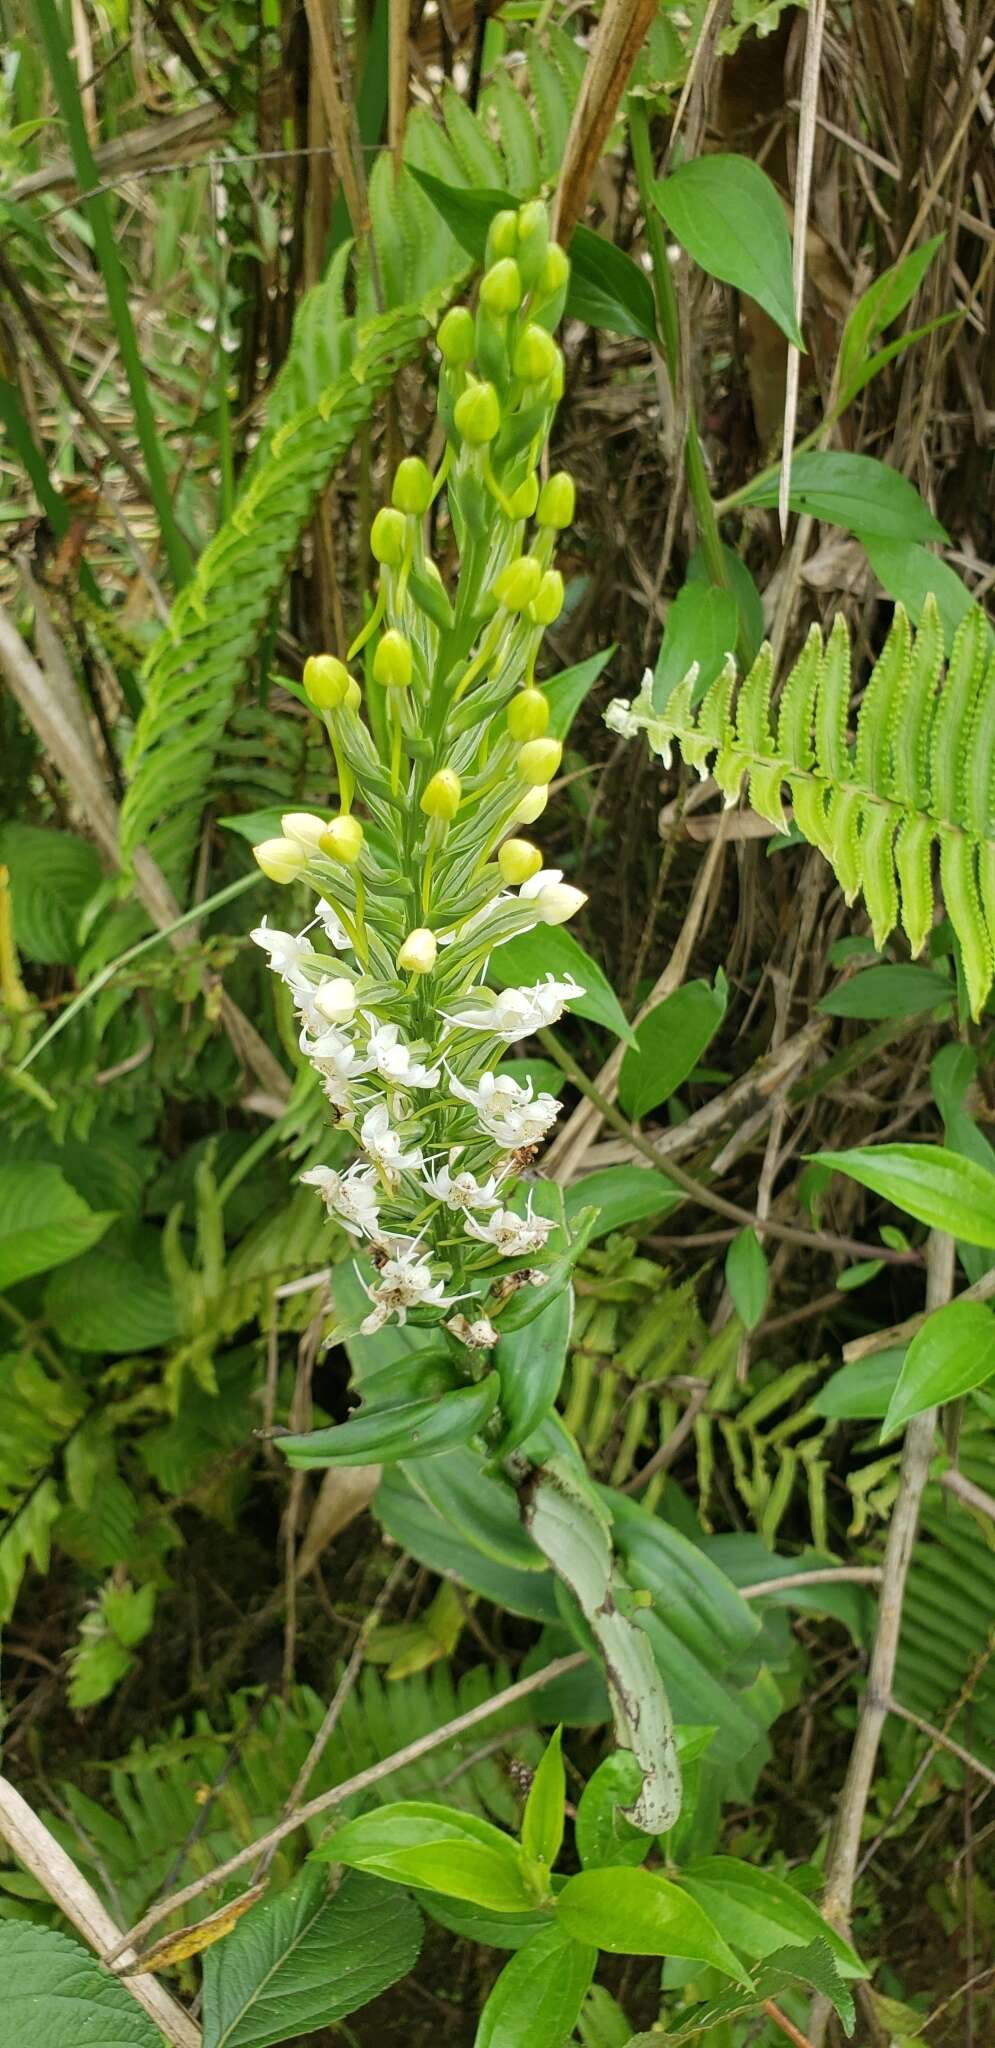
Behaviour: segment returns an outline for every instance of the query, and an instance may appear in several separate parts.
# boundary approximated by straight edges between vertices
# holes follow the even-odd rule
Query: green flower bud
[[[535,597],[530,607],[530,613],[535,622],[544,626],[551,625],[559,616],[562,610],[564,601],[564,585],[562,576],[559,571],[552,569],[544,573]]]
[[[516,518],[530,518],[535,512],[539,495],[539,485],[537,476],[533,473],[510,494],[508,502],[512,515]]]
[[[549,783],[559,768],[562,757],[562,744],[552,737],[539,737],[526,742],[521,748],[518,755],[518,769],[524,780],[531,786],[543,786]]]
[[[420,800],[420,808],[429,817],[442,819],[448,824],[455,816],[461,799],[461,784],[459,776],[452,769],[444,768],[432,775]]]
[[[362,694],[360,686],[353,677],[349,677],[347,690],[343,703],[343,708],[350,713],[356,713],[360,708],[362,701]]]
[[[536,324],[529,324],[520,335],[515,347],[512,366],[516,376],[530,383],[544,382],[554,375],[561,361],[559,347],[545,328]]]
[[[374,655],[372,673],[375,681],[386,686],[406,687],[411,681],[413,666],[411,644],[403,634],[394,629],[388,629],[381,637]]]
[[[499,603],[514,612],[522,612],[533,600],[539,588],[542,578],[541,566],[529,555],[522,555],[501,570],[495,580],[492,590]]]
[[[432,500],[434,485],[432,474],[423,460],[418,457],[406,457],[401,461],[395,474],[392,491],[392,505],[403,513],[420,517],[427,511]]]
[[[570,276],[570,263],[565,251],[557,243],[552,243],[548,248],[539,277],[537,290],[539,295],[544,298],[552,296],[565,288]]]
[[[561,530],[572,524],[575,507],[575,488],[573,479],[567,471],[561,470],[550,476],[544,485],[539,497],[536,517],[539,524]]]
[[[539,849],[523,838],[512,838],[505,841],[498,850],[497,861],[502,880],[509,887],[518,886],[527,881],[543,867],[543,857]]]
[[[492,315],[506,315],[517,310],[522,298],[522,284],[517,262],[511,257],[507,257],[492,265],[482,278],[480,288],[480,300]]]
[[[397,954],[397,967],[404,971],[416,973],[429,973],[435,965],[438,949],[436,937],[432,931],[426,928],[417,928],[408,934]]]
[[[407,537],[405,517],[402,512],[396,509],[384,507],[378,511],[372,525],[370,537],[371,550],[378,563],[398,569],[404,559]]]
[[[503,209],[496,214],[491,222],[486,242],[485,261],[489,265],[500,259],[514,258],[518,245],[518,216],[512,209]]]
[[[349,866],[354,865],[359,858],[364,842],[364,831],[361,822],[352,815],[341,815],[330,821],[323,833],[320,842],[320,849],[328,857]]]
[[[303,687],[311,703],[318,709],[331,710],[339,708],[343,702],[351,679],[343,663],[332,655],[324,654],[310,657],[305,662],[302,677]]]
[[[540,199],[524,203],[518,210],[517,226],[518,248],[517,259],[526,289],[531,289],[540,276],[549,245],[549,226],[546,206]]]
[[[495,438],[501,425],[501,411],[497,394],[492,384],[484,382],[470,385],[459,397],[454,408],[454,419],[457,430],[471,447],[484,446]]]
[[[271,881],[282,884],[290,883],[298,877],[306,864],[306,851],[300,843],[286,838],[272,838],[257,844],[253,849],[254,857],[262,871]]]
[[[547,731],[550,715],[549,701],[541,689],[528,687],[519,690],[509,703],[506,712],[507,727],[512,738],[521,743],[540,737]]]
[[[472,314],[466,307],[454,307],[449,310],[440,324],[437,334],[438,344],[445,363],[451,367],[462,366],[472,358],[474,346],[474,322]]]

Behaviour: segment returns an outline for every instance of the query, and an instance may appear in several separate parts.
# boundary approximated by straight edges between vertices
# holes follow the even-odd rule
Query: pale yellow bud
[[[513,837],[505,841],[498,850],[497,860],[502,879],[508,887],[519,886],[541,870],[543,862],[540,850],[527,840]]]
[[[281,825],[284,836],[289,840],[308,848],[316,848],[326,828],[326,821],[315,814],[303,813],[289,813],[282,816]]]
[[[253,848],[254,857],[264,874],[272,881],[282,884],[290,883],[300,875],[306,863],[306,854],[301,844],[288,838],[273,838],[260,843]]]
[[[364,843],[364,833],[361,821],[350,815],[342,815],[330,821],[321,835],[320,848],[325,855],[350,867],[358,860]]]
[[[432,776],[420,800],[420,808],[427,816],[441,818],[448,824],[455,816],[461,799],[461,784],[459,776],[452,769],[442,768]]]
[[[435,934],[427,928],[417,928],[408,934],[397,955],[397,967],[403,971],[422,974],[430,972],[435,966],[438,948]]]
[[[538,785],[529,789],[517,807],[509,822],[513,825],[526,825],[534,823],[543,814],[548,802],[548,786]]]
[[[547,785],[559,769],[562,757],[562,745],[558,740],[547,736],[533,739],[525,743],[519,750],[518,759],[519,772],[529,785]]]

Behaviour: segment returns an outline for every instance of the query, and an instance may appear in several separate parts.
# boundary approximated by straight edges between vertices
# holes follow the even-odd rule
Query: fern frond
[[[775,738],[770,721],[771,655],[765,646],[737,692],[730,661],[693,711],[691,679],[675,689],[661,713],[646,720],[653,746],[663,754],[673,741],[698,773],[711,772],[729,804],[736,800],[746,780],[754,809],[780,827],[783,790],[788,789],[798,830],[830,862],[849,903],[863,893],[878,949],[900,921],[914,954],[923,950],[934,916],[934,865],[945,908],[958,938],[972,1016],[979,1016],[995,978],[995,772],[995,660],[984,615],[975,607],[959,628],[945,671],[939,614],[931,597],[914,639],[900,605],[854,720],[850,704],[850,647],[844,622],[838,617],[825,644],[815,627],[781,692]]]
[[[99,1804],[71,1784],[60,1787],[77,1828],[70,1830],[57,1816],[47,1816],[55,1834],[106,1883],[110,1878],[131,1920],[160,1890],[170,1872],[177,1883],[226,1858],[280,1814],[325,1715],[326,1703],[308,1687],[299,1687],[285,1700],[260,1700],[257,1691],[238,1691],[227,1698],[225,1722],[216,1727],[202,1710],[189,1726],[178,1722],[151,1746],[139,1739],[122,1759],[100,1769],[109,1772],[109,1798]],[[319,1759],[310,1787],[316,1794],[375,1764],[500,1691],[512,1675],[503,1664],[471,1669],[455,1679],[447,1663],[437,1663],[428,1671],[390,1682],[367,1665]],[[376,1792],[384,1801],[428,1797],[444,1783],[451,1804],[509,1827],[517,1826],[520,1802],[505,1760],[498,1754],[481,1755],[480,1732],[471,1731],[381,1781]],[[529,1725],[529,1702],[498,1711],[487,1723],[487,1738],[506,1736],[514,1759],[534,1767],[543,1751],[542,1737]],[[284,1853],[292,1865],[320,1835],[319,1823],[288,1841]],[[341,1675],[341,1667],[329,1677],[330,1691]]]
[[[369,193],[375,272],[386,308],[378,313],[372,261],[349,246],[336,252],[327,274],[300,303],[286,362],[273,389],[265,431],[245,474],[235,509],[205,551],[144,664],[145,701],[129,761],[130,783],[122,810],[122,848],[127,857],[148,846],[179,895],[183,896],[205,804],[213,798],[221,742],[295,553],[321,493],[402,366],[418,354],[437,315],[466,280],[468,258],[406,171],[397,179],[385,151],[370,170]],[[442,95],[443,126],[416,109],[409,124],[405,158],[453,185],[482,185],[528,197],[558,161],[556,139],[565,134],[578,88],[576,47],[568,36],[550,37],[551,60],[535,46],[539,143],[524,102],[505,71],[498,71],[476,115],[449,85]],[[356,313],[346,312],[350,275]]]

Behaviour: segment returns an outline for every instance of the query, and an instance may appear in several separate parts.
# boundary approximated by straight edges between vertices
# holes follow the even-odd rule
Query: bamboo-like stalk
[[[192,568],[191,552],[175,518],[152,399],[130,309],[126,279],[87,132],[78,87],[65,44],[60,16],[54,0],[36,0],[36,16],[83,197],[80,202],[89,222],[131,398],[148,488],[174,582],[179,586],[187,580]]]

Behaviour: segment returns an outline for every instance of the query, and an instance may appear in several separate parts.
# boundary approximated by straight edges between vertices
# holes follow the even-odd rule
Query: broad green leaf
[[[11,1162],[0,1165],[0,1291],[70,1260],[97,1242],[115,1219],[113,1213],[91,1211],[55,1166],[37,1161]]]
[[[815,1906],[788,1883],[761,1868],[730,1856],[718,1855],[695,1861],[682,1873],[681,1882],[711,1918],[729,1944],[754,1960],[763,1959],[794,1940],[803,1945],[816,1940],[826,1943],[838,1969],[848,1977],[862,1977],[867,1974],[853,1948],[825,1922]]]
[[[931,969],[913,964],[872,966],[862,971],[820,1000],[815,1006],[817,1010],[829,1015],[867,1020],[875,1019],[902,1018],[931,1011],[941,1003],[951,1001],[955,992],[950,980]]]
[[[603,651],[543,682],[542,687],[550,710],[549,731],[552,737],[565,740],[577,711],[617,650],[613,645]]]
[[[632,1805],[639,1795],[642,1783],[642,1772],[634,1755],[630,1751],[616,1750],[597,1767],[584,1789],[578,1803],[575,1824],[575,1840],[582,1865],[586,1868],[642,1864],[649,1851],[651,1839],[628,1820],[623,1809]]]
[[[584,1473],[562,1455],[550,1456],[535,1478],[522,1515],[529,1534],[577,1603],[601,1653],[618,1745],[635,1753],[643,1773],[642,1789],[631,1810],[634,1823],[653,1835],[667,1831],[679,1816],[681,1800],[680,1775],[669,1703],[648,1636],[625,1608],[622,1580],[615,1575],[610,1514]]]
[[[21,1921],[0,1920],[0,1977],[3,2005],[3,2029],[11,2048],[80,2048],[157,2048],[161,2048],[159,2031],[122,1981],[100,1965],[95,1957],[76,1941],[55,1930]]]
[[[837,380],[842,401],[846,403],[859,386],[858,377],[864,366],[873,340],[891,325],[912,299],[944,239],[941,232],[919,247],[910,251],[900,262],[890,267],[874,280],[848,315],[839,350]]]
[[[977,608],[969,590],[955,570],[944,560],[916,542],[890,539],[855,527],[856,536],[864,547],[874,573],[889,596],[904,605],[913,623],[920,623],[927,597],[934,596],[940,614],[948,655],[958,627],[967,613]]]
[[[524,1885],[517,1845],[492,1824],[467,1813],[426,1802],[406,1801],[384,1807],[345,1824],[330,1840],[312,1853],[317,1860],[340,1862],[403,1885],[435,1891],[501,1912],[532,1912],[535,1903]]]
[[[670,1098],[693,1070],[721,1022],[726,1010],[727,986],[721,971],[714,987],[702,980],[686,983],[657,1005],[637,1028],[635,1048],[624,1056],[619,1081],[619,1100],[628,1117],[639,1119]]]
[[[782,201],[767,174],[750,157],[721,153],[699,157],[680,167],[653,187],[654,201],[673,234],[702,270],[754,298],[795,346],[805,348],[794,310],[791,245]]]
[[[815,1413],[831,1419],[882,1420],[887,1413],[904,1357],[904,1349],[897,1347],[881,1351],[857,1363],[844,1366],[834,1373],[810,1399],[810,1405]]]
[[[566,1787],[561,1745],[563,1731],[558,1728],[550,1740],[536,1769],[528,1795],[522,1822],[521,1839],[524,1853],[552,1869],[556,1862],[563,1837]]]
[[[845,1174],[931,1228],[941,1230],[972,1244],[995,1249],[995,1176],[972,1161],[939,1146],[917,1143],[885,1145],[810,1156],[816,1163]]]
[[[9,823],[0,827],[0,862],[9,869],[15,943],[26,959],[47,964],[76,962],[80,949],[78,931],[81,914],[103,879],[101,863],[95,848],[87,841],[68,833],[21,823]]]
[[[690,1957],[710,1965],[735,1979],[743,1975],[730,1949],[708,1914],[684,1888],[659,1875],[641,1868],[616,1867],[586,1870],[569,1880],[557,1899],[557,1921],[574,1939],[618,1954]]]
[[[693,700],[698,701],[718,675],[728,657],[736,652],[740,616],[733,592],[696,580],[688,580],[669,606],[664,633],[654,673],[652,697],[654,711],[661,712],[674,689],[684,681],[694,663],[698,670]]]
[[[563,925],[551,927],[542,925],[517,936],[496,948],[490,959],[490,974],[499,987],[529,985],[549,972],[558,977],[570,974],[585,992],[570,1003],[571,1012],[599,1024],[630,1045],[635,1045],[635,1036],[603,971]]]
[[[723,542],[721,550],[729,589],[736,600],[740,630],[740,651],[750,664],[755,659],[765,635],[765,623],[762,599],[753,576],[739,555]],[[687,567],[687,584],[713,582],[700,545],[692,554]]]
[[[725,1278],[738,1314],[748,1331],[754,1329],[761,1320],[766,1306],[768,1290],[768,1275],[767,1262],[755,1230],[749,1227],[739,1233],[729,1246],[725,1263]]]
[[[422,1923],[417,1909],[403,1892],[359,1872],[348,1872],[336,1890],[329,1891],[327,1872],[307,1869],[287,1890],[269,1895],[250,1909],[230,1934],[207,1949],[204,1959],[204,2048],[270,2048],[306,2033],[330,2027],[383,1992],[411,1969],[419,1953]]]
[[[904,1425],[910,1418],[930,1408],[955,1399],[995,1377],[995,1313],[980,1302],[953,1301],[937,1309],[911,1340],[885,1416],[883,1431],[885,1437]]]
[[[590,1236],[592,1241],[622,1227],[628,1223],[663,1214],[680,1203],[685,1197],[663,1174],[648,1166],[622,1164],[593,1172],[572,1183],[565,1193],[565,1206],[568,1223],[579,1209],[591,1205],[598,1211],[598,1221]]]
[[[563,1379],[573,1313],[573,1293],[567,1285],[548,1302],[534,1320],[518,1330],[505,1331],[499,1321],[501,1335],[491,1358],[500,1383],[500,1407],[507,1426],[498,1446],[503,1456],[525,1441],[553,1407]],[[546,1202],[537,1204],[541,1213],[549,1215],[552,1205],[549,1195],[557,1196],[562,1210],[562,1191],[548,1183],[538,1183]]]
[[[575,231],[569,246],[571,270],[565,313],[593,327],[654,341],[657,335],[655,302],[649,279],[628,254],[611,241],[581,225]]]
[[[947,536],[914,487],[904,476],[872,457],[829,450],[813,450],[796,455],[792,463],[790,498],[791,509],[822,521],[837,524],[858,534],[866,546],[866,536],[876,536],[889,541],[945,541]],[[763,506],[777,507],[780,473],[760,478],[744,495],[743,502]]]
[[[344,1424],[303,1434],[275,1438],[276,1444],[294,1470],[323,1469],[336,1464],[361,1465],[431,1457],[469,1442],[493,1411],[501,1388],[497,1373],[491,1372],[478,1384],[419,1399],[364,1407]]]
[[[555,1923],[535,1937],[506,1964],[493,1987],[481,2013],[473,2048],[563,2048],[575,2025],[597,1962],[597,1948],[571,1940]]]

